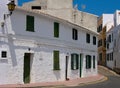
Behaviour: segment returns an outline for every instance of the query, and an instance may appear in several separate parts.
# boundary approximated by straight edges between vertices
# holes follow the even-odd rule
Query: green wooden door
[[[79,65],[80,65],[79,69],[80,73],[79,71],[80,74],[80,77],[82,77],[82,54],[80,54],[80,61],[79,59],[80,63]]]
[[[25,53],[24,58],[24,74],[23,72],[24,78],[24,83],[30,83],[30,58],[31,54],[29,53]]]

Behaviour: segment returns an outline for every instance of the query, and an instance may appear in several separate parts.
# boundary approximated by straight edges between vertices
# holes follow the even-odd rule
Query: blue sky
[[[96,15],[100,15],[99,16],[104,13],[114,13],[116,9],[117,11],[117,9],[120,10],[120,0],[74,0],[73,5],[77,4],[78,5],[78,9],[84,11],[84,12],[88,12]],[[23,2],[33,1],[31,0],[18,0],[20,6],[21,6]],[[84,5],[85,8],[84,9],[82,8]]]

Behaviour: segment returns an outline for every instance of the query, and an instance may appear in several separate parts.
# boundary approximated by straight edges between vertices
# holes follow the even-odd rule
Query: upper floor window
[[[102,24],[98,26],[97,31],[97,32],[101,32],[102,30]]]
[[[59,23],[55,22],[54,23],[54,37],[59,38]]]
[[[93,45],[96,45],[96,38],[97,37],[93,36]]]
[[[26,31],[34,32],[34,16],[31,16],[27,15],[26,18]]]
[[[107,55],[107,61],[109,61],[109,52]]]
[[[106,47],[106,39],[104,39],[104,47]]]
[[[89,43],[90,43],[90,34],[87,33],[86,36],[86,42]]]
[[[35,10],[33,9],[37,10],[41,10],[41,6],[32,6],[31,9],[32,9]]]
[[[98,47],[102,46],[102,40],[101,38],[98,42]]]
[[[111,44],[111,35],[109,35],[109,41]]]
[[[74,29],[72,31],[73,40],[78,40],[78,30]]]

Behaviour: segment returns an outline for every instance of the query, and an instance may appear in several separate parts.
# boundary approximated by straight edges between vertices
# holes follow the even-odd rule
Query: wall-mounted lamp
[[[28,51],[32,50],[30,49],[32,48],[28,48]]]
[[[11,16],[13,11],[15,10],[15,5],[16,7],[15,2],[16,1],[12,0],[6,5],[8,6],[9,14],[4,14],[4,19],[6,19],[6,17]]]
[[[9,12],[10,10],[10,16],[15,9],[15,5],[16,7],[15,2],[14,0],[10,0],[12,1],[7,4],[8,8]]]

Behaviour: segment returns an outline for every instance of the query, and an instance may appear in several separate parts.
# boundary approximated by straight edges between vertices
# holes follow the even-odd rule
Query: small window
[[[54,23],[54,37],[59,38],[59,23],[55,22]]]
[[[30,7],[34,10],[34,9],[39,10],[41,10],[41,6],[34,6]]]
[[[2,51],[1,54],[1,58],[7,58],[7,52],[6,51]]]
[[[78,40],[78,30],[74,29],[73,30],[72,32],[73,40]]]
[[[90,34],[86,34],[86,42],[89,43],[90,43]]]
[[[96,38],[97,37],[93,36],[93,45],[96,45]]]

